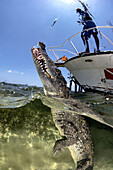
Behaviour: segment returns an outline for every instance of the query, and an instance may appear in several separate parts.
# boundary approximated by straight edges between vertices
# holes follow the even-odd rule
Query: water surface
[[[15,85],[3,83],[0,83],[0,89],[1,87],[0,96],[0,150],[0,169],[3,170],[60,170],[58,169],[67,170],[71,170],[75,169],[75,165],[67,148],[66,147],[62,153],[57,153],[54,157],[52,151],[54,144],[57,139],[61,139],[61,137],[53,122],[50,108],[42,104],[40,99],[40,95],[43,94],[42,88],[32,87],[25,85]],[[87,118],[91,131],[93,141],[94,145],[94,150],[95,154],[94,157],[95,163],[94,170],[113,170],[113,129],[88,118]],[[99,94],[90,93],[84,94],[78,94],[73,96],[77,99],[78,98],[90,104],[92,108],[97,111],[101,112],[102,115],[106,116],[106,114],[112,118],[113,112],[112,96]]]

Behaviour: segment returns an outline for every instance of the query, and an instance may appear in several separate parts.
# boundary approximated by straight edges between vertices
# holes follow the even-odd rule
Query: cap
[[[76,12],[81,12],[81,10],[82,9],[78,8],[77,7]]]

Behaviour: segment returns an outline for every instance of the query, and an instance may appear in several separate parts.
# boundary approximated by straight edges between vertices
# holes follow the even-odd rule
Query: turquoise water
[[[0,170],[61,170],[71,170],[75,169],[74,163],[71,157],[70,153],[66,147],[62,153],[57,153],[54,157],[53,154],[52,149],[56,140],[61,138],[61,137],[53,122],[50,108],[42,104],[40,97],[41,93],[43,96],[43,92],[42,88],[32,87],[25,85],[15,85],[3,83],[0,83],[0,108],[1,106],[0,113]],[[94,145],[94,150],[95,154],[94,157],[95,163],[94,170],[113,170],[113,129],[88,118],[87,118],[91,131],[93,141]],[[74,97],[78,98],[90,104],[92,108],[99,112],[103,115],[112,118],[113,112],[112,96],[108,96],[97,94],[89,93],[85,94],[78,94]]]

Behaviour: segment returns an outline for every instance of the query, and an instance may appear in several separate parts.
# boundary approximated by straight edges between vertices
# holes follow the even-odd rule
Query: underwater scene
[[[53,156],[53,148],[55,141],[62,138],[54,124],[51,113],[51,109],[43,104],[41,100],[41,96],[44,96],[42,88],[31,86],[24,85],[10,84],[2,82],[0,85],[0,170],[61,170],[74,170],[75,166],[69,150],[66,147],[62,152],[58,152]],[[92,138],[94,145],[94,170],[113,170],[113,129],[94,120],[87,118],[90,127]],[[113,96],[102,94],[93,93],[89,92],[90,93],[83,93],[71,94],[77,99],[79,99],[91,105],[92,109],[98,112],[103,116],[113,119]]]

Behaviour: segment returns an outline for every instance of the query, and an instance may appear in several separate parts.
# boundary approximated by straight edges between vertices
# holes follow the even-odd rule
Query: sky
[[[0,82],[4,82],[21,84],[35,85],[38,86],[42,86],[40,79],[36,71],[32,58],[31,52],[31,48],[35,45],[37,45],[39,41],[43,41],[46,45],[46,47],[61,45],[68,38],[76,33],[81,31],[83,26],[77,23],[78,19],[78,15],[75,11],[76,8],[83,8],[80,3],[76,0],[0,0],[0,61]],[[94,22],[99,26],[108,25],[109,20],[113,25],[113,0],[83,0],[84,4],[88,4],[88,10],[92,13],[94,17]],[[75,45],[76,45],[79,52],[85,50],[79,34],[79,36],[73,40]],[[100,47],[102,50],[105,45],[107,50],[111,50],[111,46],[106,43],[106,41],[101,39],[100,42]],[[113,39],[113,30],[108,31],[102,30],[108,37]],[[55,58],[52,52],[47,50],[47,52],[51,59],[55,62]],[[68,72],[66,69],[61,69],[67,81]],[[56,18],[58,18],[57,22],[51,30],[50,27]],[[91,37],[91,46],[93,47],[95,45]],[[63,52],[61,52],[60,57],[63,56]],[[72,49],[67,43],[67,45],[72,51]]]

